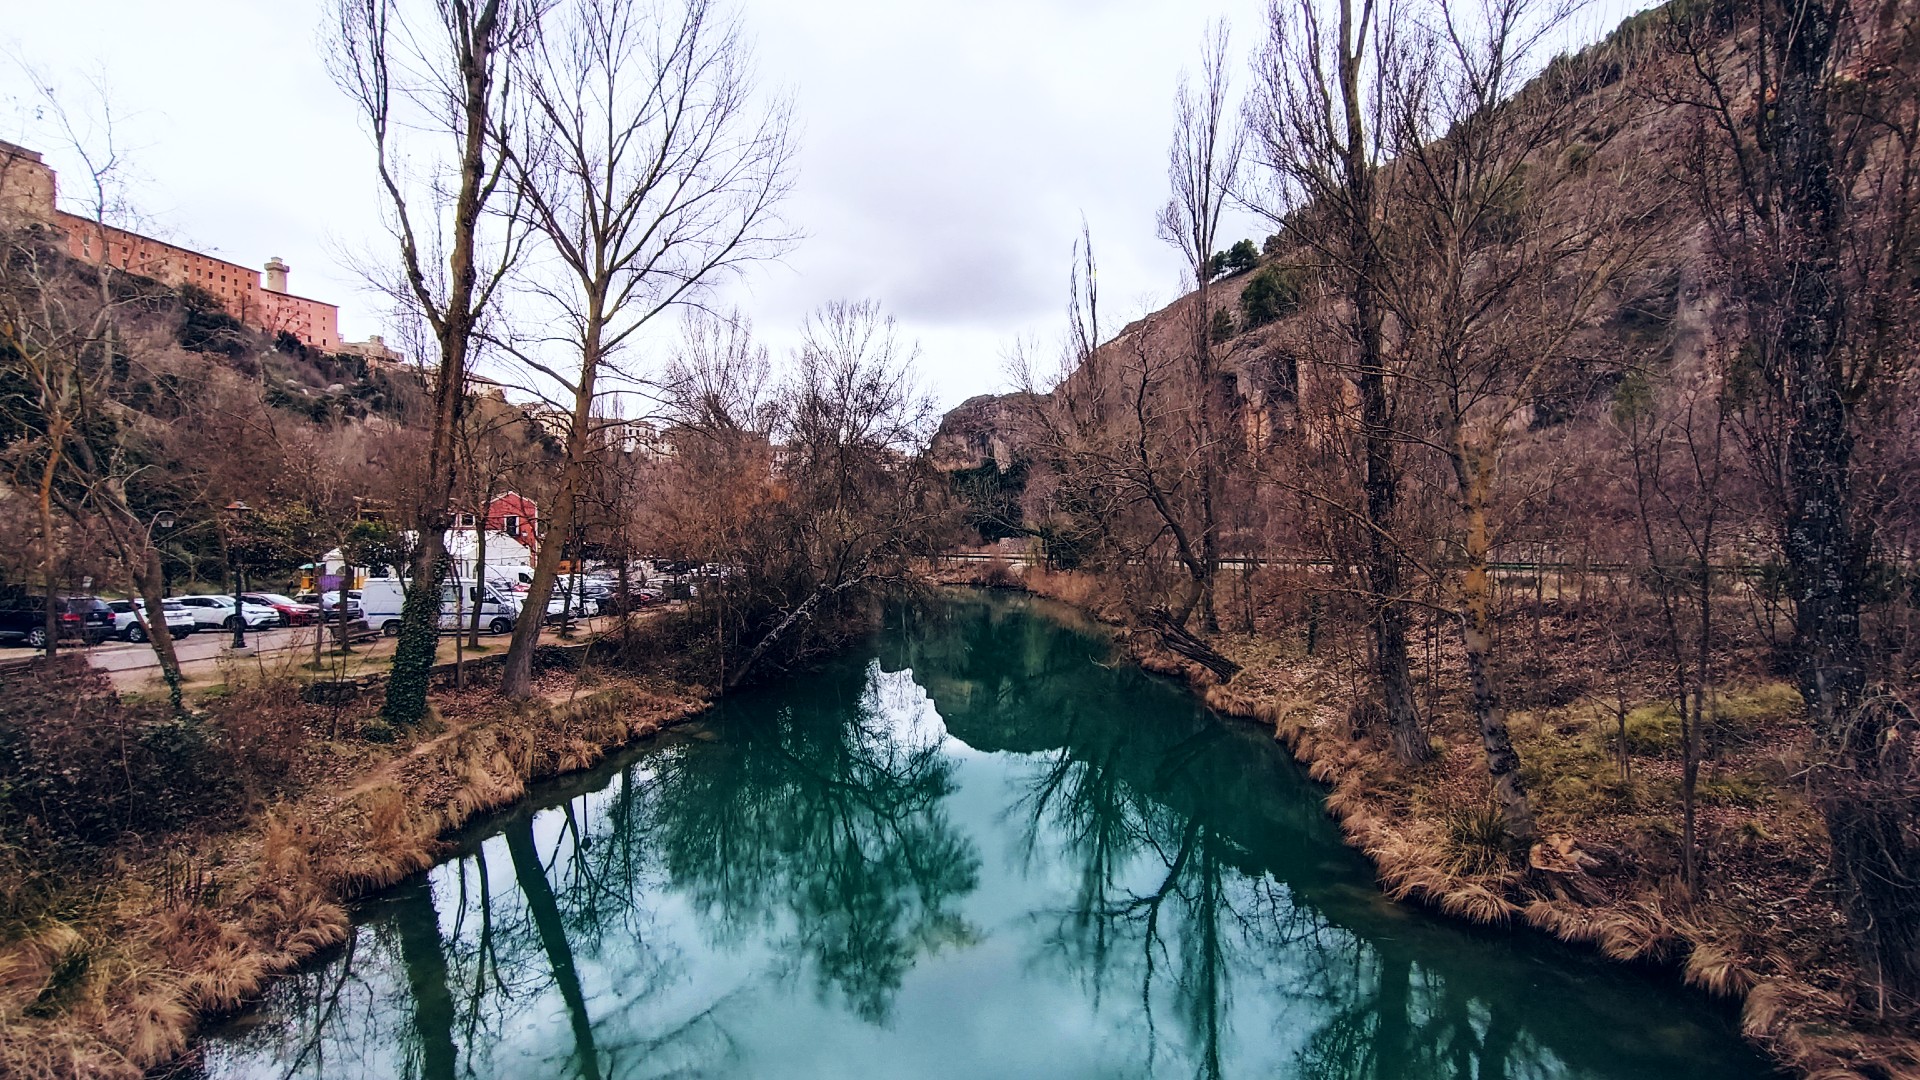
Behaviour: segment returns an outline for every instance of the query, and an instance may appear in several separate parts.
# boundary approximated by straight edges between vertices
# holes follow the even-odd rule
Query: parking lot
[[[244,663],[247,669],[270,675],[292,675],[310,672],[316,627],[292,627],[247,631],[247,651],[236,655],[231,648],[232,634],[230,630],[206,628],[174,642],[185,680],[189,686],[217,684],[228,678],[222,664]],[[129,643],[115,639],[87,647],[76,641],[62,641],[62,652],[82,652],[93,666],[107,673],[118,690],[131,693],[149,692],[161,687],[159,663],[150,643]],[[322,659],[328,669],[356,675],[383,671],[390,661],[397,640],[374,635],[355,641],[351,655],[343,656],[334,650],[330,631]],[[619,625],[617,616],[575,620],[575,633],[582,638]],[[504,651],[510,637],[482,633],[480,650],[465,649],[465,655],[472,658]],[[450,663],[460,652],[454,634],[442,634],[438,660]],[[29,658],[35,654],[25,647],[0,645],[0,663]],[[545,633],[549,641],[557,637],[557,627],[549,626]]]

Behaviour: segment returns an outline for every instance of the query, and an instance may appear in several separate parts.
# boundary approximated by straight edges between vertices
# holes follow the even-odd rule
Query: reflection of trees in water
[[[422,1080],[452,1080],[456,1073],[457,1055],[453,1034],[455,1016],[446,956],[442,945],[430,886],[424,878],[403,884],[390,898],[395,911],[394,921],[412,1009],[411,1061]]]
[[[1131,985],[1144,1021],[1145,1055],[1150,1071],[1162,1053],[1156,1002],[1171,992],[1182,1056],[1197,1076],[1222,1076],[1235,976],[1296,937],[1293,908],[1268,877],[1241,873],[1247,854],[1211,820],[1170,808],[1159,794],[1128,775],[1144,762],[1125,725],[1104,724],[1096,737],[1055,753],[1034,776],[1022,801],[1028,858],[1060,859],[1075,869],[1076,890],[1070,908],[1037,916],[1053,923],[1042,939],[1046,953],[1074,975],[1097,1004],[1109,985]],[[1193,751],[1191,745],[1167,747],[1174,760]]]
[[[1376,945],[1349,937],[1313,954],[1303,977],[1319,990],[1317,1011],[1324,1017],[1311,1033],[1298,1058],[1299,1075],[1305,1080],[1420,1080],[1433,1077],[1472,1077],[1480,1080],[1594,1074],[1552,1052],[1522,1028],[1515,1009],[1501,1006],[1497,996],[1483,994],[1414,961],[1409,951],[1388,942]],[[1632,1067],[1606,1069],[1608,1075],[1636,1075]]]
[[[726,997],[658,1031],[651,1026],[671,1007],[662,1000],[683,975],[674,950],[646,944],[650,916],[638,901],[651,874],[634,822],[647,789],[631,767],[605,793],[571,800],[552,810],[550,839],[537,839],[531,812],[514,817],[481,850],[398,887],[371,903],[344,953],[329,966],[281,981],[265,1003],[263,1021],[235,1043],[242,1050],[270,1049],[285,1077],[390,1076],[435,1080],[460,1076],[574,1076],[589,1080],[670,1075],[721,1063],[732,1047],[716,1016]],[[568,1039],[549,1059],[533,1063],[496,1060],[497,1054],[550,1049],[513,1045],[505,1035],[551,1009],[565,1014]],[[582,975],[581,956],[607,966],[605,981],[620,988],[619,1001],[589,999]]]
[[[934,731],[902,739],[901,720],[921,705],[911,684],[875,669],[842,671],[779,708],[729,707],[723,740],[664,749],[619,773],[602,792],[569,799],[548,811],[537,831],[530,811],[514,817],[480,849],[371,903],[367,920],[335,963],[279,983],[251,1034],[234,1041],[241,1051],[268,1049],[289,1077],[399,1076],[423,1080],[518,1073],[529,1066],[543,1076],[635,1077],[714,1069],[734,1052],[722,1021],[738,990],[661,1026],[687,973],[668,935],[656,934],[644,895],[665,886],[686,894],[724,944],[771,930],[788,935],[777,954],[811,961],[823,993],[831,988],[867,1020],[883,1021],[905,973],[921,953],[975,937],[953,907],[978,884],[979,856],[938,805],[954,786]],[[565,1046],[533,1066],[494,1059],[524,1049],[506,1038],[535,1010],[550,1010],[566,1019]],[[588,962],[608,968],[601,980],[620,987],[619,1001],[593,998],[583,971]]]
[[[1022,802],[1028,858],[1063,860],[1074,869],[1076,886],[1071,907],[1044,915],[1052,924],[1042,939],[1047,956],[1075,975],[1096,1002],[1106,987],[1130,985],[1142,1015],[1149,1068],[1163,1056],[1157,1010],[1169,994],[1181,1036],[1178,1058],[1196,1076],[1216,1079],[1225,1071],[1236,980],[1257,987],[1266,1010],[1282,1017],[1316,1017],[1296,1061],[1299,1076],[1316,1080],[1422,1080],[1435,1077],[1492,1078],[1555,1075],[1565,1066],[1522,1030],[1501,993],[1415,965],[1411,951],[1392,942],[1371,943],[1330,922],[1302,893],[1273,875],[1240,837],[1248,824],[1221,794],[1241,787],[1229,773],[1235,748],[1204,727],[1169,742],[1152,729],[1107,723],[1075,726],[1073,738],[1028,778]]]
[[[979,857],[939,804],[953,789],[951,762],[942,757],[937,739],[900,740],[901,703],[884,701],[881,695],[901,689],[875,665],[864,672],[831,673],[773,710],[752,701],[728,712],[724,741],[667,752],[658,763],[659,797],[652,801],[649,834],[660,847],[674,886],[711,917],[716,938],[726,943],[761,934],[788,934],[780,950],[812,962],[821,991],[837,990],[857,1015],[874,1022],[885,1020],[904,975],[920,953],[973,940],[974,932],[952,908],[978,884]]]
[[[999,606],[961,602],[942,607],[938,635],[908,639],[903,658],[933,690],[950,729],[975,747],[1043,751],[1016,804],[1027,862],[1070,867],[1075,888],[1063,910],[1040,913],[1043,956],[1072,975],[1097,1008],[1118,992],[1138,1011],[1147,1072],[1166,1066],[1161,1012],[1176,1021],[1179,1068],[1210,1079],[1226,1071],[1236,983],[1257,989],[1266,1011],[1280,1016],[1325,1018],[1303,1040],[1297,1067],[1305,1077],[1389,1079],[1526,1076],[1554,1058],[1523,1033],[1498,990],[1415,967],[1410,950],[1366,941],[1336,922],[1352,900],[1313,877],[1283,881],[1291,863],[1310,864],[1321,855],[1311,837],[1326,832],[1315,796],[1295,784],[1264,740],[1244,738],[1210,717],[1176,708],[1138,724],[1144,681],[1132,673],[1088,679],[1089,639],[1033,617],[1008,635]]]
[[[1252,859],[1214,815],[1223,798],[1216,762],[1249,749],[1243,742],[1227,747],[1219,724],[1197,717],[1182,725],[1178,713],[1135,724],[1148,684],[1134,672],[1089,676],[1106,648],[1100,641],[1044,619],[1010,613],[1004,605],[962,602],[940,605],[936,613],[902,616],[939,625],[938,634],[907,634],[900,657],[933,691],[949,730],[973,747],[1043,753],[1014,808],[1023,821],[1022,847],[1027,863],[1070,867],[1075,885],[1070,906],[1041,914],[1044,953],[1073,976],[1097,1009],[1116,987],[1139,1004],[1149,1073],[1161,1052],[1157,1004],[1169,992],[1183,1056],[1200,1076],[1221,1076],[1234,977],[1281,948],[1297,933],[1297,915],[1277,885],[1264,874],[1242,872]],[[1258,789],[1272,777],[1231,777],[1239,790]]]

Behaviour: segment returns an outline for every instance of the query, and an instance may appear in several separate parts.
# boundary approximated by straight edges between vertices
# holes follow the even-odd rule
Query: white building
[[[515,580],[534,563],[535,553],[511,533],[489,529],[485,534],[487,580]],[[446,543],[451,575],[463,580],[475,580],[478,576],[475,571],[480,539],[480,531],[470,527],[460,527],[447,530]],[[336,580],[344,571],[344,556],[339,548],[326,552],[323,561],[323,574]],[[372,568],[355,566],[356,580],[368,576],[370,570],[405,573],[405,567]],[[409,548],[415,542],[415,535],[409,532],[405,538]]]

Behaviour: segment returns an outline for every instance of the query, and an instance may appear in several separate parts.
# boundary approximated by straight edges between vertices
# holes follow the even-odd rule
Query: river
[[[730,698],[699,722],[543,792],[468,836],[453,859],[357,908],[352,938],[202,1041],[198,1070],[213,1078],[1067,1077],[1514,1078],[1745,1080],[1769,1071],[1733,1032],[1730,1008],[1679,988],[1670,976],[1618,967],[1529,933],[1480,931],[1386,900],[1320,809],[1321,790],[1258,727],[1208,714],[1186,690],[1117,662],[1102,636],[1057,608],[1021,598],[959,596],[894,608],[873,640],[815,673]]]

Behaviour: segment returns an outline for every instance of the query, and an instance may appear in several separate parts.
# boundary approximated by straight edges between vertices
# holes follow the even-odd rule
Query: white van
[[[487,565],[485,575],[490,584],[501,590],[523,595],[528,591],[535,572],[534,567],[527,565],[510,566]]]
[[[475,603],[480,605],[481,625],[494,634],[510,633],[521,609],[519,601],[500,584],[489,584],[482,589],[471,582],[450,579],[443,582],[440,601],[439,627],[444,630],[461,630],[470,625]],[[361,589],[361,606],[368,624],[379,629],[387,636],[398,636],[407,583],[400,578],[367,578]]]

